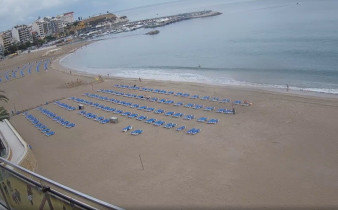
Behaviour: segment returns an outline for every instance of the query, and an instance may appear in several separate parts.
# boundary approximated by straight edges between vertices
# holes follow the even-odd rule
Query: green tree
[[[0,121],[3,121],[4,119],[8,119],[10,118],[9,114],[6,109],[2,106],[0,106]],[[3,101],[7,102],[8,100],[8,99],[5,95],[1,94],[4,92],[2,91],[0,91],[0,100]]]
[[[54,36],[50,35],[48,36],[47,36],[43,39],[47,42],[52,41],[56,39]]]

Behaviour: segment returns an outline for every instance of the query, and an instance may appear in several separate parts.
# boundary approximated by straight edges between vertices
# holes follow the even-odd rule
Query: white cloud
[[[8,29],[17,24],[30,22],[32,17],[36,17],[33,20],[39,16],[39,12],[45,10],[54,8],[62,6],[76,2],[77,0],[0,0],[0,24],[1,26],[0,31],[8,28]],[[50,14],[53,15],[58,15],[56,14]]]

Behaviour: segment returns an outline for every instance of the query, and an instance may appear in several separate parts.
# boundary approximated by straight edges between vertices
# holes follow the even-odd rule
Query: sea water
[[[150,30],[144,29],[110,36],[105,39],[87,46],[64,58],[61,62],[64,66],[89,73],[122,77],[195,82],[222,85],[239,85],[274,88],[285,88],[287,84],[293,89],[334,94],[338,94],[338,0],[305,0],[301,1],[287,0],[210,0],[206,1],[198,0],[182,0],[175,2],[167,3],[117,12],[121,15],[127,15],[130,20],[137,20],[202,10],[214,10],[224,13],[218,16],[195,19],[180,22],[159,28],[160,33],[153,36],[143,34]]]

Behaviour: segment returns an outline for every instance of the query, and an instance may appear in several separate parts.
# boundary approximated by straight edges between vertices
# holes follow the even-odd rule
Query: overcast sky
[[[166,2],[177,1],[175,0],[0,0],[0,31],[11,29],[14,25],[21,24],[29,24],[36,20],[39,17],[50,16],[54,16],[68,12],[72,11],[76,13],[74,19],[80,16],[84,18],[94,14],[104,13],[108,11],[113,12],[143,6],[161,3]]]

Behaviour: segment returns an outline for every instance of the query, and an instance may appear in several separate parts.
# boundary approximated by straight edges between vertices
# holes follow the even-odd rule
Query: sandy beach
[[[27,143],[31,145],[38,164],[37,173],[95,197],[126,209],[159,208],[181,209],[188,208],[223,208],[227,207],[242,208],[338,208],[338,155],[337,151],[338,97],[302,95],[284,91],[276,92],[239,87],[213,86],[204,84],[146,80],[115,78],[104,78],[103,82],[97,80],[97,75],[87,75],[66,69],[59,65],[58,59],[87,43],[78,43],[60,47],[55,51],[46,50],[18,56],[0,62],[1,72],[20,67],[29,62],[33,63],[33,70],[39,60],[51,58],[53,62],[47,71],[34,72],[30,75],[0,83],[0,87],[10,100],[5,106],[10,111],[19,111],[26,110],[42,121],[56,133],[48,138],[38,130],[21,114],[12,117],[10,121]],[[95,91],[103,89],[161,98],[213,107],[232,109],[231,103],[222,103],[113,87],[117,84],[143,87],[215,97],[253,102],[253,106],[243,106],[235,105],[236,114],[223,114],[184,107],[113,95]],[[85,110],[107,118],[114,116],[120,118],[117,124],[101,124],[77,114],[78,110],[68,111],[52,103],[45,103],[56,100],[77,107],[78,103],[66,98],[77,97],[134,113],[192,128],[198,128],[202,131],[195,135],[189,135],[184,132],[159,127],[89,106],[85,106]],[[154,108],[194,115],[195,119],[190,121],[136,109],[84,96],[83,93],[92,93]],[[76,124],[74,128],[65,128],[33,108],[43,104],[43,107]],[[142,129],[143,133],[137,137],[121,131],[128,125],[133,125],[133,130]],[[220,120],[216,125],[196,122],[201,116]]]

